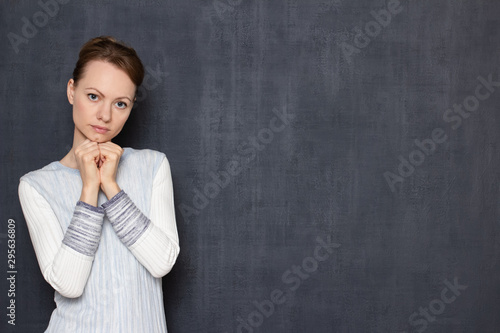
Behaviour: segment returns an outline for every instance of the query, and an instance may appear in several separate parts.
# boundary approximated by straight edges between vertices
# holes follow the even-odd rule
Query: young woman
[[[110,141],[121,131],[131,112],[136,92],[144,77],[143,65],[134,50],[110,37],[98,37],[89,41],[82,47],[73,75],[67,85],[67,97],[73,108],[74,133],[72,150],[59,161],[53,162],[41,169],[28,173],[20,179],[19,197],[42,274],[55,290],[56,308],[53,312],[46,332],[148,332],[167,332],[163,304],[161,277],[170,271],[179,253],[178,237],[175,219],[172,184],[169,164],[164,154],[151,150],[137,150],[121,147]]]

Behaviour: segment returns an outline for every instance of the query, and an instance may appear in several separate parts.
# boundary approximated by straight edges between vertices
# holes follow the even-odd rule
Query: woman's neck
[[[75,127],[74,133],[73,144],[71,149],[59,162],[63,165],[70,168],[77,169],[78,167],[74,154],[75,147],[82,143],[85,139],[80,131]]]
[[[74,155],[74,149],[72,148],[59,162],[63,165],[70,168],[76,169],[78,168]]]

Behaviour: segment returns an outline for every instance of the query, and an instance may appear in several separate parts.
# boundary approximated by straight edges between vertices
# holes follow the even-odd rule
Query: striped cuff
[[[129,247],[135,243],[140,236],[144,233],[151,222],[135,205],[125,192],[122,190],[107,202],[101,205],[110,221],[117,235],[125,246]]]
[[[63,240],[63,244],[82,254],[89,256],[94,256],[99,244],[104,216],[104,210],[100,207],[95,207],[79,200],[76,205],[70,225],[68,227]]]

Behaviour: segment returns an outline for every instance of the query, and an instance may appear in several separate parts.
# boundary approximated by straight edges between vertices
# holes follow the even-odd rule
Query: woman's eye
[[[123,109],[127,107],[127,104],[125,102],[119,101],[121,102],[117,102],[116,105],[117,107]]]
[[[88,96],[91,101],[97,101],[98,98],[97,95],[90,93],[89,92]]]

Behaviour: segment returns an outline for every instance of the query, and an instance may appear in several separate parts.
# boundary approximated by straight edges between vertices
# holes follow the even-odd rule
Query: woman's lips
[[[107,128],[94,125],[91,125],[91,126],[97,133],[104,134],[108,132],[110,130]]]

